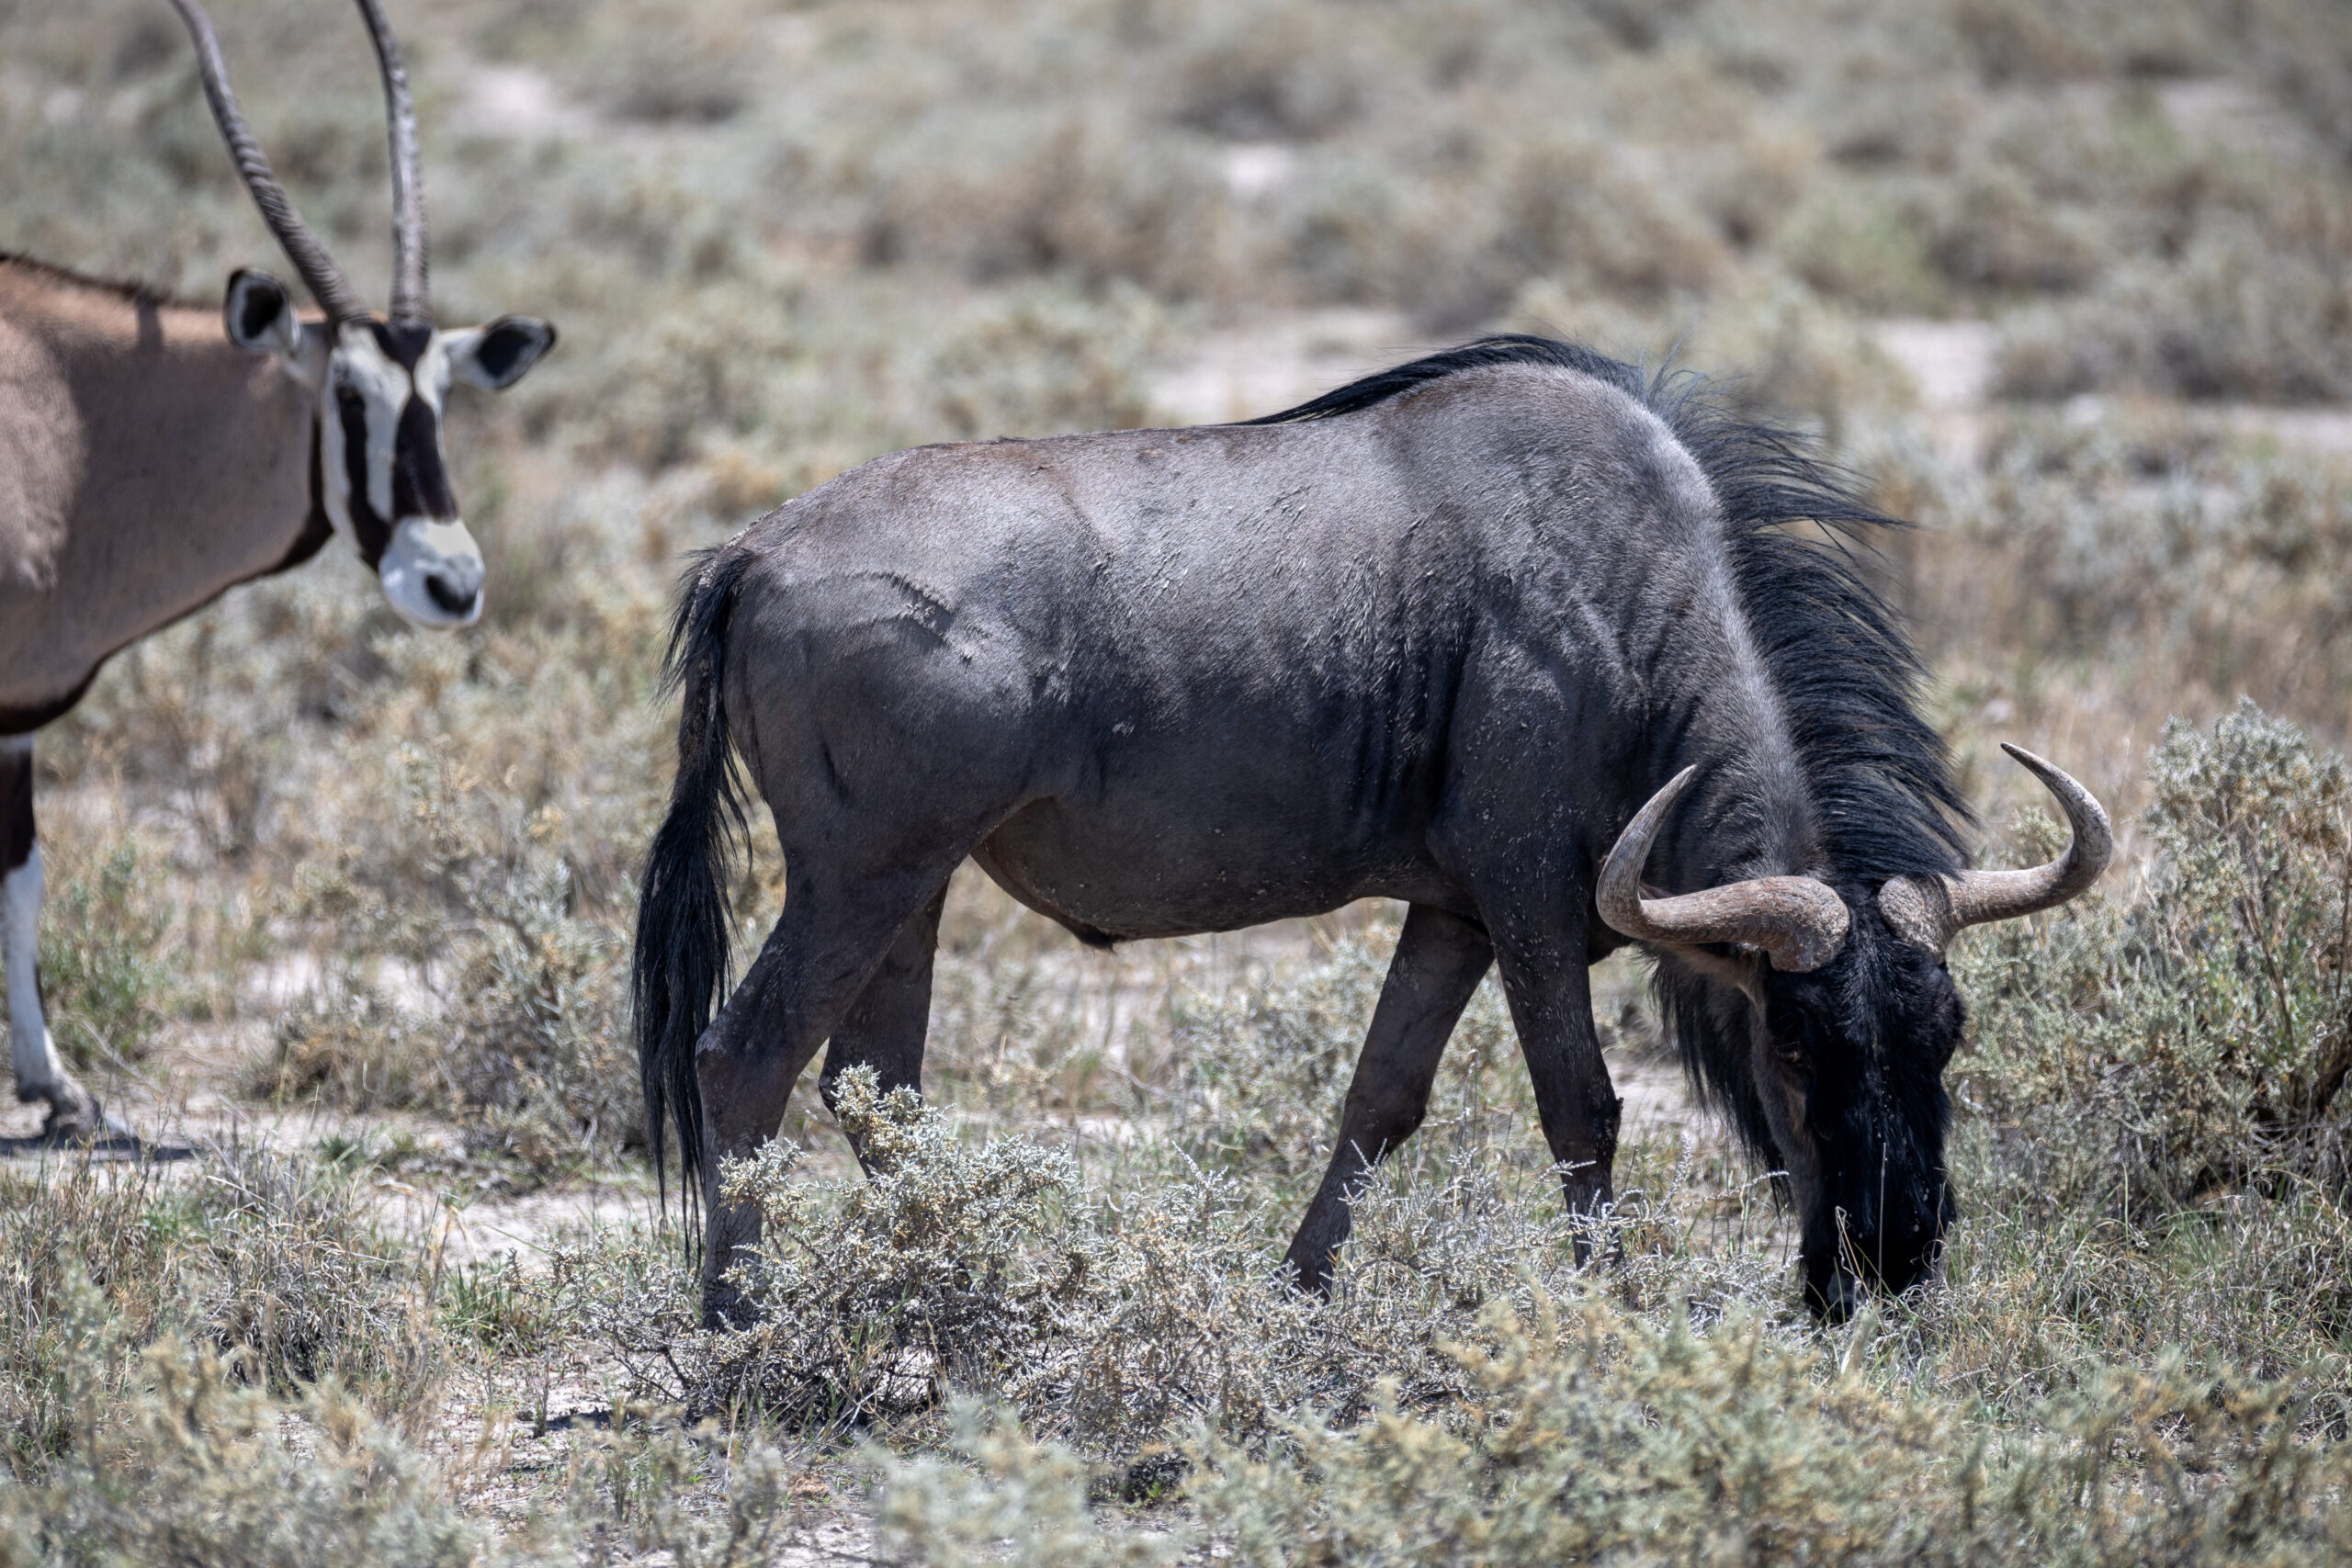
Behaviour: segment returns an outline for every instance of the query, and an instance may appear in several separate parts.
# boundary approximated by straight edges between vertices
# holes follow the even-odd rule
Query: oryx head
[[[286,286],[265,273],[243,268],[230,278],[223,316],[230,341],[251,353],[270,355],[316,400],[321,505],[331,522],[378,574],[389,601],[406,619],[432,628],[469,625],[481,613],[483,570],[481,550],[463,522],[440,449],[444,409],[453,381],[500,391],[521,378],[555,343],[555,328],[536,317],[504,316],[479,328],[440,329],[431,321],[426,306],[426,242],[413,108],[400,53],[377,0],[356,0],[378,52],[389,113],[394,215],[395,267],[389,314],[379,317],[365,306],[323,246],[298,217],[243,120],[232,93],[211,25],[198,0],[174,0],[195,40],[207,96],[242,175],[325,319],[303,321]]]

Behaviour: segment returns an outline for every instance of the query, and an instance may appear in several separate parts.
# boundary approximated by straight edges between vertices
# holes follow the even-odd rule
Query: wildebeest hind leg
[[[1337,1145],[1325,1177],[1286,1255],[1302,1288],[1328,1292],[1335,1254],[1350,1234],[1351,1201],[1376,1163],[1420,1125],[1442,1055],[1458,1018],[1492,961],[1492,947],[1476,923],[1432,907],[1410,908],[1345,1100]]]
[[[893,943],[841,1022],[833,1030],[818,1086],[828,1110],[836,1110],[840,1074],[852,1066],[871,1066],[882,1092],[903,1087],[920,1092],[937,933],[945,898],[945,888],[902,925]],[[851,1145],[870,1174],[865,1147],[853,1136]]]
[[[702,1299],[706,1324],[742,1318],[740,1292],[725,1280],[739,1247],[757,1244],[762,1222],[755,1206],[718,1201],[720,1162],[749,1156],[777,1133],[793,1088],[808,1062],[851,1008],[910,919],[937,898],[962,851],[938,863],[862,878],[809,873],[790,878],[784,912],[748,973],[695,1047],[695,1064],[704,1117],[702,1169],[706,1216]]]

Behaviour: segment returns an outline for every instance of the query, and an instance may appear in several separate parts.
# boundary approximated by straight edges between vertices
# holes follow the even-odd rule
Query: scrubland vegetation
[[[124,653],[39,753],[51,888],[44,965],[58,1042],[132,1119],[197,1148],[174,1165],[17,1158],[0,1175],[0,1561],[98,1562],[896,1562],[2297,1563],[2352,1550],[2352,15],[2325,0],[898,0],[886,5],[410,0],[393,6],[421,96],[441,317],[529,309],[561,324],[559,353],[511,397],[461,402],[449,449],[492,570],[484,624],[456,637],[406,631],[341,547]],[[700,1335],[673,1231],[655,1224],[624,1010],[630,881],[666,788],[672,716],[652,688],[679,555],[861,458],[911,442],[1159,420],[1201,344],[1296,321],[1354,321],[1358,369],[1485,326],[1545,329],[1742,378],[1733,395],[1813,429],[1926,528],[1888,547],[1888,590],[1912,612],[1997,863],[2053,837],[1993,742],[2014,738],[2076,770],[2116,810],[2126,862],[2066,912],[1966,936],[1953,960],[1974,1017],[1952,1073],[1961,1215],[1941,1280],[1826,1332],[1801,1313],[1771,1188],[1673,1094],[1634,966],[1602,973],[1611,1061],[1637,1092],[1605,1269],[1577,1272],[1501,1002],[1483,993],[1453,1043],[1430,1122],[1367,1194],[1332,1303],[1303,1303],[1272,1271],[1317,1178],[1394,927],[1377,909],[1264,934],[1091,955],[973,879],[950,899],[922,1106],[852,1081],[840,1107],[883,1151],[869,1185],[818,1108],[735,1179],[770,1215],[752,1332]],[[283,272],[204,115],[184,39],[161,0],[0,1],[0,247],[211,300],[236,264]],[[290,186],[364,289],[388,272],[381,123],[359,24],[327,0],[217,0],[238,89]],[[619,1192],[640,1218],[559,1225],[510,1256],[460,1243],[499,1204]],[[1916,388],[1881,321],[1978,355],[1984,399]],[[772,852],[738,889],[752,938],[782,896]]]

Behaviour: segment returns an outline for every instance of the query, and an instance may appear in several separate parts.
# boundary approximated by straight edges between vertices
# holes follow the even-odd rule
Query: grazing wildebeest
[[[1801,1217],[1806,1293],[1817,1312],[1842,1314],[1861,1280],[1901,1290],[1930,1266],[1948,1216],[1943,1071],[1963,1019],[1942,952],[1960,927],[2043,908],[2087,887],[2110,853],[2105,816],[2074,781],[2022,752],[2068,814],[2075,840],[2060,862],[2024,873],[1964,870],[1965,811],[1942,742],[1915,705],[1922,667],[1838,532],[1883,522],[1798,441],[1729,415],[1693,381],[1655,380],[1582,347],[1515,335],[1407,364],[1254,423],[925,447],[875,460],[794,500],[702,561],[677,615],[671,669],[684,689],[675,792],[642,883],[635,978],[639,1053],[657,1160],[666,1116],[704,1207],[704,1313],[717,1321],[741,1308],[723,1273],[759,1218],[717,1199],[717,1166],[774,1135],[803,1066],[830,1037],[822,1089],[862,1062],[887,1086],[918,1084],[936,930],[949,873],[968,855],[1012,896],[1093,943],[1232,929],[1385,896],[1409,908],[1345,1104],[1330,1168],[1287,1255],[1302,1282],[1326,1286],[1353,1190],[1420,1122],[1447,1035],[1490,962],[1498,964],[1567,1202],[1587,1216],[1608,1204],[1620,1113],[1590,1016],[1588,966],[1631,939],[1656,959],[1657,997],[1692,1080],[1787,1182]],[[737,754],[773,814],[789,878],[781,919],[715,1021],[729,947],[721,865],[743,826]]]
[[[482,559],[451,494],[440,446],[442,415],[453,378],[492,390],[514,384],[554,343],[554,329],[537,319],[507,316],[479,328],[436,330],[426,310],[426,245],[413,111],[397,45],[375,0],[358,0],[378,53],[390,117],[396,260],[389,319],[374,317],[289,203],[236,106],[209,20],[196,0],[174,0],[194,39],[206,96],[246,186],[326,318],[303,321],[284,284],[254,270],[232,275],[222,312],[164,304],[143,289],[98,282],[19,257],[0,255],[0,916],[17,1095],[48,1102],[47,1133],[78,1137],[101,1124],[96,1102],[57,1057],[40,1002],[36,964],[43,877],[33,814],[33,732],[73,708],[113,653],[247,581],[300,565],[339,532],[378,573],[388,600],[409,620],[435,628],[470,624],[480,615]]]

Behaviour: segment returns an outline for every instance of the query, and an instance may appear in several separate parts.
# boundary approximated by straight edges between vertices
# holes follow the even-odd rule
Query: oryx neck
[[[171,305],[41,269],[0,264],[0,384],[56,386],[63,393],[6,420],[21,449],[9,480],[11,504],[0,507],[0,710],[38,711],[70,698],[115,649],[209,601],[225,588],[284,564],[311,528],[314,400],[275,364],[243,353],[224,341],[219,311]]]

